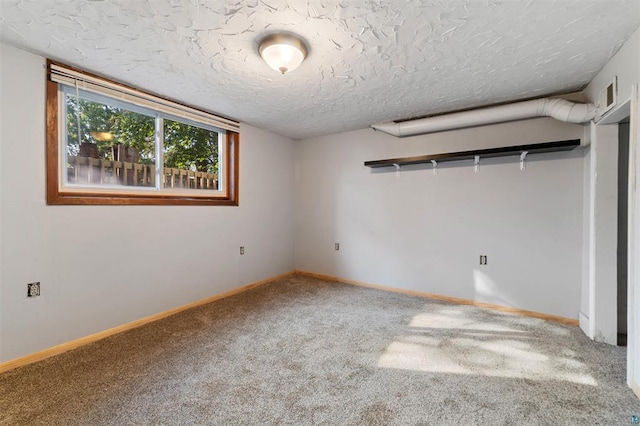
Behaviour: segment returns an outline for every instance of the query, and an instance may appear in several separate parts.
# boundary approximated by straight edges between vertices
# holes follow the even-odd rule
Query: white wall
[[[4,198],[3,197],[3,163],[3,154],[5,142],[4,134],[3,130],[5,126],[4,104],[1,100],[6,98],[4,71],[5,66],[2,66],[2,57],[0,53],[0,361],[4,345],[3,340],[3,315],[2,300],[4,300],[3,287],[3,276],[2,272],[4,269],[3,265],[4,251],[4,244],[2,244],[3,230],[3,221],[2,206]]]
[[[293,269],[293,181],[294,141],[243,125],[241,128],[240,169],[240,207],[146,206],[46,206],[45,199],[45,59],[5,45],[0,45],[1,89],[0,114],[2,118],[0,166],[0,245],[2,249],[0,256],[0,362],[5,361],[288,271]],[[34,299],[26,299],[26,284],[33,281],[42,282],[42,296]],[[239,256],[239,245],[246,246],[246,255]]]
[[[582,253],[582,275],[581,298],[581,306],[579,314],[579,325],[585,334],[589,335],[590,288],[591,284],[591,271],[589,267],[591,255],[590,237],[591,229],[590,223],[592,202],[591,195],[591,161],[592,163],[590,148],[586,148],[585,151],[583,173],[583,204],[582,227],[583,240]],[[583,141],[584,145],[589,145],[591,137],[591,126],[585,126]]]
[[[616,313],[617,285],[617,215],[618,193],[617,189],[618,169],[618,125],[596,125],[591,123],[589,127],[591,132],[589,151],[591,177],[589,179],[589,235],[584,244],[589,244],[589,253],[588,264],[582,266],[588,269],[589,282],[588,293],[589,309],[586,314],[588,320],[587,335],[594,340],[611,344],[617,344],[617,317]]]
[[[582,138],[584,128],[545,118],[400,139],[367,129],[302,141],[296,146],[296,268],[366,282],[487,302],[577,319],[580,306],[582,254],[583,149],[562,153],[530,155],[526,171],[520,171],[517,157],[481,160],[480,173],[475,175],[472,161],[441,164],[437,177],[432,175],[431,167],[405,167],[398,178],[394,170],[375,171],[364,166],[363,161],[482,148]],[[488,254],[488,266],[479,266],[479,254]],[[334,251],[334,242],[340,242],[340,251]]]

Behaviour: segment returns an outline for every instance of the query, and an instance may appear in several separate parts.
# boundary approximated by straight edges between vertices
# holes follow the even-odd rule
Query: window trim
[[[46,197],[48,205],[216,205],[239,206],[239,152],[240,136],[237,131],[227,130],[219,135],[221,147],[225,152],[223,174],[224,196],[219,193],[215,195],[172,194],[168,191],[136,193],[126,192],[125,188],[122,193],[98,191],[93,192],[89,189],[81,191],[75,191],[65,190],[60,179],[60,137],[64,130],[60,129],[61,121],[59,114],[59,98],[61,91],[58,83],[51,80],[51,65],[68,68],[74,72],[86,75],[95,81],[100,80],[112,87],[118,87],[129,93],[136,93],[146,98],[153,97],[168,103],[206,114],[213,114],[187,106],[169,99],[163,98],[102,77],[72,68],[47,59],[46,106]],[[220,117],[223,120],[230,120]]]

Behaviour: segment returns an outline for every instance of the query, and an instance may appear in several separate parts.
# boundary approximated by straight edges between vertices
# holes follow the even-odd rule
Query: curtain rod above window
[[[97,76],[86,73],[48,60],[49,79],[54,82],[109,96],[171,115],[206,124],[229,131],[238,132],[240,127],[238,122],[157,96],[120,84],[111,82]]]

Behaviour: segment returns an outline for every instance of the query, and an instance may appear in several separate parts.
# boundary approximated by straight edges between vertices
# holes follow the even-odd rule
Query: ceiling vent
[[[612,81],[603,89],[601,91],[599,95],[598,114],[599,118],[603,116],[615,106],[617,102],[617,93],[618,89],[617,84],[617,77],[614,77]]]

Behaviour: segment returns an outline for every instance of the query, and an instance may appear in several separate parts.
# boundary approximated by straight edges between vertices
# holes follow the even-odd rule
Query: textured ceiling
[[[377,122],[419,116],[582,89],[640,24],[640,0],[479,0],[433,1],[379,0],[226,0],[0,0],[1,41],[160,94],[296,139],[362,128]],[[310,46],[310,55],[298,70],[281,76],[265,64],[257,54],[257,39],[278,29],[300,34]]]

